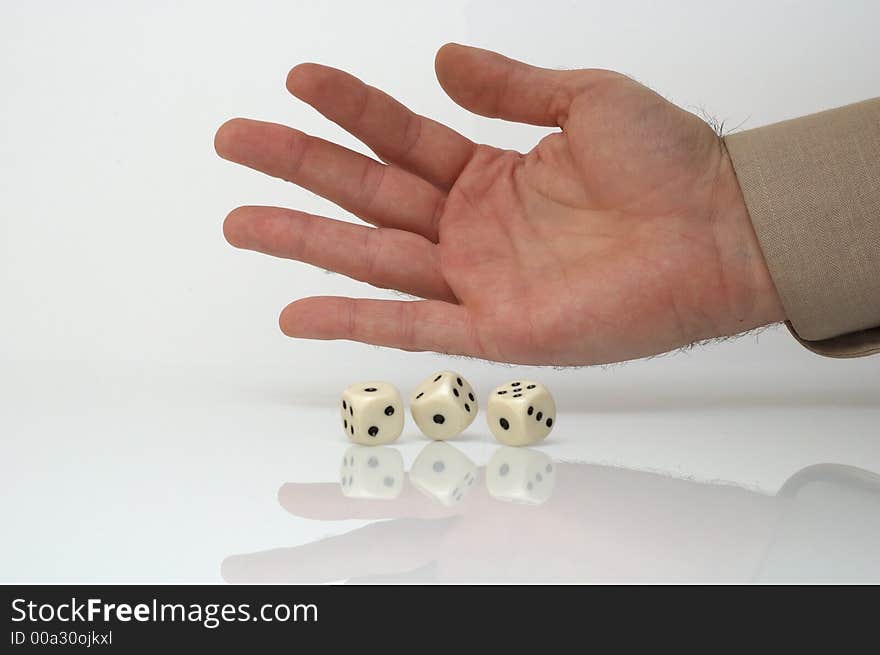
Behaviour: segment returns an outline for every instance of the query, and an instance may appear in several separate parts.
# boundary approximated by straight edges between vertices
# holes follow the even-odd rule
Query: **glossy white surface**
[[[873,361],[842,363],[803,357],[803,375],[773,378],[773,365],[716,371],[712,385],[694,353],[612,369],[568,372],[559,382],[559,421],[550,438],[536,449],[556,459],[555,490],[548,501],[536,507],[502,502],[488,496],[482,471],[473,492],[451,511],[408,487],[396,501],[344,498],[338,482],[340,460],[348,445],[337,425],[336,388],[310,403],[297,398],[297,372],[255,366],[236,370],[203,366],[109,368],[18,363],[2,368],[3,429],[0,508],[6,536],[0,542],[0,581],[337,581],[346,579],[517,580],[880,580],[880,494],[877,487],[820,472],[795,495],[779,492],[798,471],[821,464],[845,465],[880,474],[880,409],[875,396],[880,381]],[[460,439],[449,442],[482,468],[500,446],[489,437],[482,414]],[[407,469],[428,442],[409,418],[397,445]],[[466,363],[483,377],[508,378],[509,369]],[[811,369],[810,384],[827,388],[822,394],[804,389],[804,378]],[[649,379],[652,371],[664,379],[662,388]],[[787,337],[780,332],[777,347],[784,350]],[[733,347],[757,348],[743,341]]]
[[[227,212],[241,204],[276,204],[345,219],[348,214],[300,189],[220,161],[211,148],[213,132],[228,117],[240,115],[281,122],[364,152],[365,148],[284,91],[285,73],[298,62],[317,61],[345,68],[478,141],[529,149],[547,130],[472,117],[447,99],[433,77],[433,52],[446,41],[469,42],[549,67],[601,66],[627,72],[686,108],[747,128],[877,95],[877,2],[705,3],[525,1],[509,2],[385,2],[61,2],[2,3],[0,17],[0,364],[0,582],[222,582],[226,580],[779,580],[879,580],[880,510],[876,488],[825,466],[783,488],[800,471],[818,465],[847,465],[880,474],[880,357],[838,362],[810,355],[780,329],[622,367],[561,371],[511,367],[348,344],[290,341],[277,332],[276,315],[291,299],[317,293],[382,297],[395,296],[304,265],[234,250],[223,241],[220,225]],[[337,483],[345,441],[337,407],[341,390],[356,380],[390,380],[407,396],[426,375],[446,368],[460,371],[476,389],[483,408],[489,389],[519,376],[545,382],[557,401],[558,421],[537,449],[556,460],[558,475],[550,499],[534,506],[502,502],[488,495],[482,472],[473,491],[451,512],[407,488],[396,501],[345,499]],[[482,468],[497,450],[481,414],[454,445]],[[407,470],[426,443],[407,413],[399,450]]]

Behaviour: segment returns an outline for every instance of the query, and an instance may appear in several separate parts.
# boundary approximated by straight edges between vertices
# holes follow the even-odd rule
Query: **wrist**
[[[746,203],[730,157],[722,140],[722,158],[718,180],[716,214],[718,227],[716,231],[722,268],[725,272],[726,286],[729,292],[728,305],[728,321],[721,328],[720,336],[733,334],[786,320],[786,315],[779,295],[768,268],[765,257],[750,217]]]

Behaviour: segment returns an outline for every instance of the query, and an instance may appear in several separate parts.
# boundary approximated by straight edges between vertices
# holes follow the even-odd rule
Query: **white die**
[[[444,371],[430,376],[413,391],[410,398],[410,412],[417,425],[426,436],[436,440],[449,439],[459,434],[471,424],[478,411],[477,398],[471,385],[459,374],[453,371]]]
[[[486,466],[486,485],[490,495],[499,500],[537,505],[546,501],[552,494],[556,477],[555,466],[552,461],[546,454],[526,448],[502,447],[495,452]]]
[[[359,383],[350,386],[343,392],[340,407],[342,424],[348,438],[353,442],[365,445],[379,445],[393,442],[401,435],[404,420],[402,399],[397,389],[390,383],[376,381]]]
[[[490,429],[498,441],[506,445],[515,446],[531,445],[544,439],[550,432],[556,420],[556,409],[554,399],[544,385],[530,380],[517,380],[498,387],[491,392],[487,404],[487,421]]]
[[[359,445],[352,445],[345,451],[340,472],[340,485],[343,493],[346,497],[376,499],[393,499],[398,497],[403,490],[404,472],[403,460],[397,449],[384,447],[367,447]]]
[[[466,455],[447,443],[439,441],[427,445],[416,458],[409,473],[410,482],[419,490],[447,506],[458,505],[474,485],[477,475],[477,467]]]

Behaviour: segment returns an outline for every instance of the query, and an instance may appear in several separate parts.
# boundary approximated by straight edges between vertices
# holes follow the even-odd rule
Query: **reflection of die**
[[[490,495],[500,500],[534,504],[542,504],[552,495],[555,479],[555,468],[551,459],[543,453],[525,448],[502,447],[495,452],[486,467],[486,485]]]
[[[439,440],[452,438],[470,425],[478,411],[477,399],[471,385],[458,373],[451,371],[444,371],[430,376],[413,391],[410,398],[410,410],[414,420],[422,432],[428,437]]]
[[[402,457],[398,451],[393,448],[381,447],[367,447],[356,445],[350,447],[345,451],[340,473],[340,483],[343,494],[348,497],[358,498],[391,499],[398,497],[403,489],[404,470]]]
[[[459,503],[472,487],[476,480],[477,468],[467,456],[447,443],[440,441],[428,444],[417,456],[409,473],[410,482],[423,492],[445,505],[450,506]]]
[[[366,445],[376,445],[385,444],[395,441],[403,430],[403,405],[399,392],[392,384],[384,382],[362,382],[350,386],[342,393],[341,406],[341,420],[347,437],[353,442]]]
[[[542,384],[527,380],[518,380],[498,387],[491,392],[487,404],[487,419],[490,430],[499,442],[511,446],[530,445],[542,440],[550,433],[556,419],[556,410],[555,403],[550,393]]]

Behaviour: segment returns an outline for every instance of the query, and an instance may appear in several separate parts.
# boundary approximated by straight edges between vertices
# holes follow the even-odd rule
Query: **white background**
[[[543,130],[472,117],[446,98],[433,76],[433,52],[447,40],[473,44],[547,67],[605,67],[628,73],[681,105],[743,129],[879,95],[876,33],[880,6],[871,2],[498,2],[3,2],[0,7],[0,462],[2,521],[13,528],[0,546],[0,580],[219,580],[219,562],[228,554],[302,543],[347,527],[292,519],[276,506],[275,492],[285,480],[332,480],[344,443],[331,408],[341,388],[360,378],[388,379],[406,391],[435,369],[455,367],[482,391],[516,376],[538,377],[555,391],[562,416],[546,451],[558,457],[658,472],[695,480],[731,482],[772,495],[800,467],[832,461],[880,471],[880,359],[833,361],[807,353],[782,328],[661,358],[604,368],[557,371],[507,367],[346,343],[290,341],[277,330],[277,312],[292,299],[316,293],[384,297],[386,293],[308,266],[232,249],[222,240],[221,219],[237,204],[274,204],[344,218],[344,212],[301,189],[222,161],[212,152],[213,133],[227,117],[245,116],[285,123],[364,151],[354,140],[285,92],[284,77],[294,64],[312,60],[343,68],[479,141],[526,150]],[[462,446],[478,462],[493,450],[484,429]],[[401,447],[408,462],[422,444],[409,427]]]

